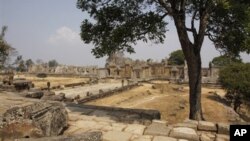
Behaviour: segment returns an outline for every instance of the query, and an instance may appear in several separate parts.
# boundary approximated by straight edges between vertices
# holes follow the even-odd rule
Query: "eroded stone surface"
[[[199,137],[195,130],[191,128],[183,127],[176,127],[178,128],[173,128],[171,132],[170,133],[170,137],[172,137],[180,139],[184,139],[196,141],[199,141]]]
[[[162,124],[158,124],[152,123],[154,124],[149,125],[145,130],[144,134],[147,135],[153,135],[158,136],[156,135],[161,136],[168,136],[171,129],[171,128],[168,127]]]
[[[192,123],[178,123],[173,126],[175,127],[186,127],[191,128],[195,130],[197,130],[197,125]]]
[[[127,128],[126,127],[124,131],[127,132],[128,132],[141,135],[144,133],[144,129],[147,128],[143,125],[135,124],[130,124],[132,125],[128,125]]]
[[[153,141],[177,141],[177,139],[171,137],[161,136],[155,136],[153,139]]]
[[[144,136],[140,135],[136,135],[136,134],[132,136],[130,140],[133,141],[152,141],[153,136],[147,135],[142,135]]]
[[[198,126],[198,130],[208,131],[212,131],[216,132],[217,130],[216,124],[211,122],[203,121],[199,121]]]
[[[217,125],[218,129],[218,133],[220,134],[224,134],[229,135],[229,126],[230,128],[229,124],[222,123],[218,123]]]
[[[216,134],[216,136],[215,141],[229,141],[229,136],[228,135]]]
[[[132,133],[117,131],[109,131],[105,133],[103,133],[103,141],[129,141],[132,136]]]
[[[64,136],[66,135],[62,136],[58,136],[50,137],[39,138],[35,139],[35,138],[22,139],[18,139],[18,141],[102,141],[102,133],[100,132],[84,132],[86,133],[81,133],[81,135],[76,135]]]
[[[2,124],[3,124],[2,132],[5,138],[20,137],[18,138],[27,137],[35,137],[52,136],[61,134],[63,131],[68,125],[68,114],[66,110],[62,104],[58,102],[49,102],[43,101],[26,106],[22,107],[16,107],[9,109],[5,112],[3,116],[3,120]]]

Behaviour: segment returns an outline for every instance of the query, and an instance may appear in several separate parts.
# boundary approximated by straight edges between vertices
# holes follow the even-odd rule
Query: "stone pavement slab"
[[[130,140],[133,141],[152,141],[153,136],[147,135],[136,135],[134,134],[131,138]]]
[[[126,128],[123,130],[126,132],[128,132],[136,134],[143,135],[144,131],[146,127],[146,126],[138,124],[128,124]]]
[[[185,139],[195,141],[199,141],[199,137],[195,130],[191,128],[183,127],[176,127],[178,128],[173,128],[171,131],[169,136],[172,137],[180,139]]]
[[[203,121],[199,121],[198,126],[198,130],[207,131],[212,131],[216,132],[217,130],[216,124],[211,122]]]
[[[215,141],[229,141],[230,140],[228,135],[216,134],[216,136]]]
[[[171,137],[161,136],[155,136],[153,139],[153,141],[177,141],[177,139]]]
[[[168,136],[170,132],[171,128],[166,126],[166,125],[161,124],[157,124],[153,123],[147,127],[144,132],[145,135],[161,136]]]
[[[129,141],[133,134],[132,133],[117,131],[109,131],[105,133],[103,133],[103,141]]]
[[[173,126],[175,127],[186,127],[191,128],[195,130],[197,130],[197,125],[192,123],[178,123]]]

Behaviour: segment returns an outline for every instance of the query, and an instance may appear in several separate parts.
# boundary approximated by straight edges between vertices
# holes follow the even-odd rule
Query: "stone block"
[[[186,119],[182,122],[187,123],[189,123],[194,124],[198,126],[198,121],[196,120]]]
[[[134,124],[130,124],[132,125],[127,125],[127,126],[124,131],[126,132],[130,132],[130,133],[142,135],[143,134],[146,127],[144,125]]]
[[[153,139],[153,141],[177,141],[177,139],[175,138],[163,136],[155,136]]]
[[[103,133],[103,141],[129,141],[132,136],[132,134],[127,132],[115,131],[108,131],[107,133]]]
[[[186,127],[191,128],[195,130],[197,130],[197,125],[192,123],[178,123],[173,126],[175,127]]]
[[[195,130],[191,128],[183,127],[176,127],[178,128],[173,128],[171,132],[170,133],[170,137],[172,137],[180,139],[185,139],[195,141],[199,141],[199,137]]]
[[[153,125],[154,124],[158,124],[167,125],[167,121],[163,120],[157,120],[156,119],[152,120]]]
[[[132,141],[152,141],[153,136],[147,135],[134,135],[129,139]]]
[[[10,138],[15,137],[17,138],[28,137],[32,138],[48,136],[55,136],[61,134],[68,125],[68,114],[65,108],[61,103],[57,102],[49,102],[43,101],[45,102],[40,102],[32,104],[27,106],[19,107],[14,107],[7,110],[3,115],[3,124],[2,131],[5,136],[5,138]]]
[[[144,134],[147,135],[162,136],[168,136],[170,132],[171,128],[166,126],[162,124],[156,124],[154,123],[150,125],[145,129]]]
[[[230,128],[229,124],[223,123],[217,123],[218,133],[219,134],[224,134],[229,135],[229,128]]]
[[[202,133],[201,133],[200,137],[200,141],[214,141],[215,139],[215,134],[209,133],[204,133],[206,132]]]
[[[230,140],[229,135],[216,134],[216,136],[215,141],[229,141]]]
[[[204,121],[199,121],[198,126],[198,130],[204,131],[208,131],[217,132],[217,127],[215,123]]]

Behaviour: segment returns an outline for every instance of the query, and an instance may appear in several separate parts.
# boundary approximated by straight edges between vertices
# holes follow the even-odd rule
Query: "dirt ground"
[[[168,82],[163,82],[155,81],[154,84],[144,83],[139,87],[122,93],[118,95],[113,95],[113,96],[86,103],[91,105],[110,106],[128,108],[155,109],[161,111],[161,118],[167,121],[171,124],[177,123],[182,121],[188,118],[189,110],[189,96],[188,92],[189,92],[188,86],[184,86],[172,84],[168,84]],[[218,95],[224,96],[225,92],[224,90],[218,88],[214,88],[202,87],[202,101],[203,113],[205,120],[209,121],[218,122],[222,122],[227,123],[231,122],[235,115],[231,108],[227,107],[219,97]]]

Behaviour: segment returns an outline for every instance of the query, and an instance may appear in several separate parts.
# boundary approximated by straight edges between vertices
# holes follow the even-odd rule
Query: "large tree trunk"
[[[190,97],[189,95],[190,111],[189,118],[195,120],[203,120],[202,112],[201,99],[201,61],[200,50],[202,45],[203,39],[202,37],[200,41],[196,39],[195,40],[192,44],[187,33],[185,23],[185,18],[184,18],[180,16],[174,16],[174,20],[181,45],[188,67],[189,82],[190,92],[189,90]]]
[[[202,112],[201,97],[201,60],[200,53],[195,54],[197,53],[192,52],[187,60],[188,68],[189,82],[189,86],[190,90],[189,93],[190,93],[189,97],[190,109],[189,118],[195,120],[203,120]]]

